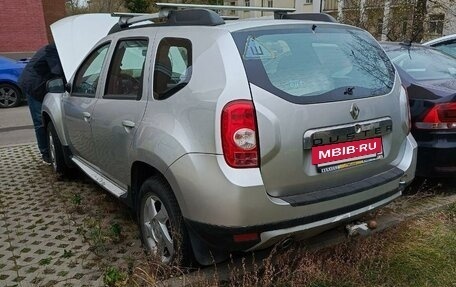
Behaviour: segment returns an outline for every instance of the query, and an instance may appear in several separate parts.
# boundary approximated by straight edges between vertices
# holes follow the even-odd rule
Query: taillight
[[[409,134],[411,129],[411,120],[410,105],[407,91],[405,87],[402,87],[401,90],[401,96],[400,101],[402,106],[403,105],[407,114],[407,120],[405,128],[406,133]]]
[[[441,103],[436,105],[430,109],[424,117],[422,121],[416,122],[415,126],[419,129],[431,129],[435,130],[442,129],[444,130],[449,129],[456,129],[456,103]]]
[[[259,151],[257,141],[257,130],[255,110],[252,102],[247,100],[238,100],[229,103],[223,108],[221,120],[221,128],[222,146],[225,159],[228,165],[235,168],[244,168],[259,167]]]

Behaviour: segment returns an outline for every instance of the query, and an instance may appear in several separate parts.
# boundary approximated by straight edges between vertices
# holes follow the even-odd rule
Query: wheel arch
[[[168,184],[172,193],[176,197],[179,208],[182,214],[182,206],[177,194],[176,194],[170,181],[166,179],[165,175],[151,165],[141,161],[136,161],[132,164],[131,173],[131,187],[130,202],[138,216],[139,221],[139,212],[138,208],[140,203],[141,196],[140,189],[143,183],[152,176],[156,176],[161,178],[165,184]],[[209,246],[201,238],[188,224],[185,224],[186,229],[189,237],[194,258],[199,264],[205,265],[209,265],[215,262],[221,262],[227,259],[229,255],[229,253],[222,250],[211,250]],[[185,223],[185,216],[184,221]]]
[[[63,117],[61,103],[61,98],[59,94],[47,94],[43,100],[42,109],[42,117],[44,126],[47,127],[48,122],[52,122],[53,124],[62,146],[68,146],[68,142],[65,135],[63,121]]]
[[[18,89],[21,93],[21,97],[24,94],[21,88],[18,84],[18,83],[12,80],[6,79],[2,79],[1,81],[0,79],[0,84],[8,84],[13,86]]]
[[[140,197],[140,189],[143,183],[149,178],[155,176],[160,176],[169,186],[169,183],[165,176],[158,169],[147,163],[142,161],[137,161],[133,162],[131,169],[131,188],[130,203],[133,208],[136,212],[139,203]]]

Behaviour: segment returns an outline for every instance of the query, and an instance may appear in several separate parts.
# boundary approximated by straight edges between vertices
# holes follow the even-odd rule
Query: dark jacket
[[[40,101],[42,101],[46,93],[46,84],[48,80],[59,77],[63,78],[64,75],[57,50],[55,44],[49,44],[38,50],[24,69],[19,79],[19,85],[25,93],[35,98]]]

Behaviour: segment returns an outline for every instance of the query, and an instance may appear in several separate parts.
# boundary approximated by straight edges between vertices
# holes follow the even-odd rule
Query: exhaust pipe
[[[402,192],[406,189],[407,185],[407,175],[405,175],[400,179],[399,184],[398,190]]]

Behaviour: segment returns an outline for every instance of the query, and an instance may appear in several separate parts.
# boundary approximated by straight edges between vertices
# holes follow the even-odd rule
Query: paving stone
[[[132,259],[141,260],[144,256],[135,222],[122,204],[86,177],[59,180],[53,172],[51,167],[43,164],[35,145],[23,145],[19,146],[0,148],[0,175],[3,179],[0,183],[0,286],[104,286],[103,279],[105,267],[115,265],[118,269],[126,270],[132,266]],[[118,242],[109,236],[109,228],[113,221],[122,226],[122,236]]]

